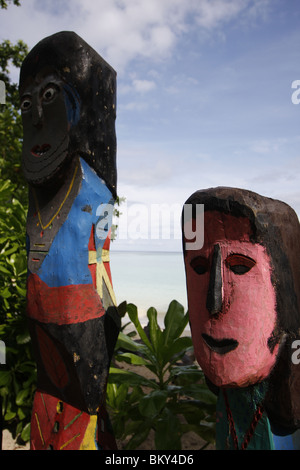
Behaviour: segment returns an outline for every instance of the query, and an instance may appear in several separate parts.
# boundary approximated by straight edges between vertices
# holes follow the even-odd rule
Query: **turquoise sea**
[[[133,303],[138,307],[139,317],[142,324],[146,324],[146,313],[148,308],[152,306],[156,308],[158,312],[159,324],[162,324],[162,319],[171,301],[175,299],[183,305],[187,311],[187,302],[184,266],[182,253],[166,252],[115,251],[111,248],[110,255],[110,264],[115,295],[118,304],[125,300],[129,303]]]

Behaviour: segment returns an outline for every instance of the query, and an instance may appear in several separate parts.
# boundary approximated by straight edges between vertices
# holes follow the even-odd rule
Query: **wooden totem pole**
[[[246,190],[220,187],[195,192],[185,203],[195,210],[189,221],[183,214],[182,224],[184,256],[191,330],[196,358],[205,375],[208,385],[218,396],[217,406],[216,441],[217,449],[299,449],[300,405],[300,361],[293,360],[295,346],[299,348],[300,318],[300,227],[298,218],[293,210],[282,202],[261,196]],[[195,209],[198,203],[204,205],[204,240],[203,247],[193,249],[186,236],[188,224],[197,224]]]
[[[109,263],[109,252],[112,211],[116,194],[116,142],[115,131],[116,73],[89,45],[73,32],[60,32],[44,39],[33,48],[23,62],[20,77],[20,95],[24,134],[22,161],[24,174],[29,186],[29,208],[27,222],[28,273],[27,296],[27,315],[37,363],[38,377],[31,422],[31,449],[75,450],[80,449],[112,449],[116,447],[105,407],[106,386],[110,362],[120,326],[111,279]]]

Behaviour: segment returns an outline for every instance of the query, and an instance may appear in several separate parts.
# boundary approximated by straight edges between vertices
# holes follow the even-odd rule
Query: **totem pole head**
[[[192,222],[183,218],[183,245],[187,284],[188,303],[192,335],[196,358],[209,381],[218,387],[243,387],[257,383],[270,376],[285,344],[290,344],[290,338],[299,333],[300,321],[300,229],[298,218],[293,210],[283,202],[264,197],[246,190],[220,187],[195,192],[186,202],[194,207],[198,204],[204,204],[204,243],[202,248],[198,250],[186,249],[185,225]]]
[[[33,186],[44,185],[55,180],[75,156],[83,158],[105,182],[115,197],[116,194],[116,138],[115,134],[116,100],[116,73],[102,58],[99,54],[74,32],[60,32],[46,38],[41,41],[33,48],[25,59],[21,69],[19,86],[24,134],[22,161],[25,178]]]

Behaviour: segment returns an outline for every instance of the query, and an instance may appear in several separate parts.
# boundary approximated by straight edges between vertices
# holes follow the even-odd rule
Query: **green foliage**
[[[7,9],[8,5],[8,3],[12,3],[17,6],[20,6],[20,1],[18,0],[0,0],[0,8],[5,9]]]
[[[27,46],[20,42],[14,46],[8,41],[4,41],[0,46],[0,80],[4,81],[6,88],[6,104],[0,105],[0,181],[10,180],[15,185],[14,192],[14,197],[19,199],[24,204],[26,204],[27,198],[27,186],[24,179],[21,168],[22,137],[23,137],[22,121],[19,109],[18,89],[17,84],[11,82],[9,78],[9,65],[11,60],[15,66],[19,67],[27,52]]]
[[[16,186],[9,181],[0,180],[0,324],[0,339],[6,344],[6,365],[0,365],[0,394],[2,401],[2,413],[5,427],[9,429],[16,438],[19,434],[24,441],[29,440],[29,435],[31,411],[36,379],[36,367],[32,353],[29,333],[27,327],[25,312],[26,304],[26,282],[27,268],[25,242],[26,209],[19,200],[11,196],[16,192]]]
[[[8,40],[4,40],[0,45],[0,80],[4,81],[6,88],[6,101],[11,104],[16,108],[20,107],[19,106],[19,101],[18,86],[16,83],[12,83],[9,77],[9,69],[12,64],[15,68],[19,68],[28,52],[27,46],[21,39],[14,45]]]
[[[22,126],[21,117],[18,111],[13,106],[9,105],[0,105],[0,177],[2,181],[10,180],[11,182],[15,184],[14,193],[14,197],[18,197],[24,204],[27,199],[27,186],[24,180],[21,168],[22,136]]]
[[[36,367],[35,362],[32,358],[30,339],[28,331],[24,327],[24,320],[19,316],[9,319],[5,324],[0,326],[0,335],[6,346],[6,366],[0,366],[0,394],[2,402],[2,413],[4,421],[3,426],[10,430],[14,438],[19,436],[26,443],[30,437],[30,423],[33,397],[36,387]]]
[[[181,336],[188,322],[188,315],[180,304],[174,300],[170,304],[164,319],[164,330],[158,324],[156,310],[152,307],[147,311],[148,323],[148,328],[143,329],[140,323],[136,306],[128,303],[127,310],[128,314],[139,336],[139,340],[134,340],[123,332],[120,333],[116,347],[115,360],[120,367],[122,363],[130,364],[131,370],[124,369],[119,367],[111,367],[107,392],[107,403],[111,413],[114,430],[117,438],[121,439],[130,438],[125,449],[135,449],[145,441],[152,429],[155,434],[155,450],[172,450],[181,449],[181,439],[184,434],[191,431],[196,432],[207,444],[215,441],[215,420],[214,416],[216,399],[206,386],[202,371],[195,365],[185,365],[179,361],[192,349],[192,341],[190,337]],[[146,378],[143,372],[147,368],[153,378]]]
[[[25,309],[26,283],[27,264],[26,260],[25,239],[26,209],[17,198],[10,199],[16,187],[8,180],[4,182],[0,180],[0,270],[1,274],[0,281],[0,291],[1,295],[0,304],[1,308],[0,312],[1,323],[8,319],[24,313]]]
[[[0,340],[4,342],[6,347],[6,365],[0,365],[0,395],[2,406],[3,425],[10,430],[15,437],[19,435],[26,442],[29,438],[31,411],[36,379],[36,368],[31,349],[30,337],[28,332],[25,313],[26,303],[26,289],[27,263],[25,233],[27,206],[27,188],[24,181],[20,165],[22,142],[22,126],[20,113],[18,107],[18,86],[9,79],[9,66],[19,67],[27,52],[27,46],[20,40],[15,46],[8,41],[3,41],[0,45],[0,80],[5,81],[6,91],[6,105],[0,105]],[[0,7],[5,9],[9,3],[1,0]],[[18,5],[18,1],[14,0],[13,4]]]
[[[126,198],[117,196],[116,199],[113,212],[113,215],[115,218],[119,218],[122,213],[120,212],[119,208],[124,201],[125,203]],[[117,235],[117,231],[118,225],[114,223],[113,225],[112,223],[111,234],[111,240],[113,241],[116,239]]]

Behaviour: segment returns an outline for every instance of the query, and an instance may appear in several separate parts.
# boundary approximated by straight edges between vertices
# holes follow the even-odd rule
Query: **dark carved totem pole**
[[[183,246],[191,330],[196,358],[205,375],[208,385],[218,395],[217,408],[216,437],[217,449],[299,449],[300,405],[300,367],[295,348],[300,347],[300,227],[297,214],[286,204],[246,190],[220,187],[195,192],[185,203],[194,207],[194,216],[189,220],[183,215]],[[192,221],[197,224],[195,207],[199,204],[204,205],[204,246],[194,249],[185,235]]]
[[[60,32],[44,39],[33,48],[23,62],[20,78],[20,93],[24,135],[22,161],[24,174],[29,186],[29,207],[27,225],[28,271],[27,298],[27,312],[31,336],[37,362],[38,380],[31,419],[31,449],[112,449],[116,448],[105,407],[105,393],[110,362],[120,326],[112,284],[109,263],[109,252],[112,211],[116,194],[116,140],[115,133],[116,73],[90,46],[73,32]]]

